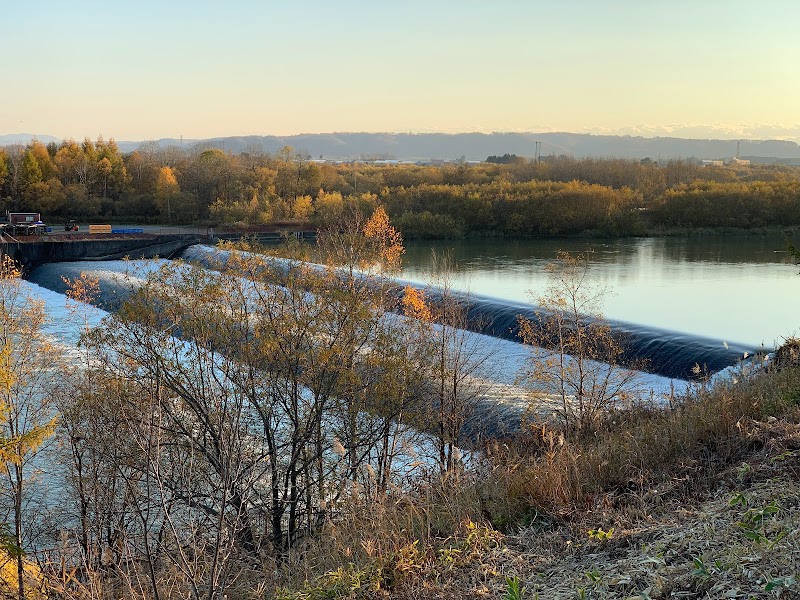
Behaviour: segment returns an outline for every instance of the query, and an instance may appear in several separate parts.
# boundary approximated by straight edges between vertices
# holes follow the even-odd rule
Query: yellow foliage
[[[9,394],[16,381],[16,378],[13,372],[11,364],[11,352],[12,348],[10,343],[6,343],[0,354],[0,390],[4,394]],[[2,407],[0,407],[0,411],[2,411]]]
[[[22,427],[19,422],[23,406],[29,399],[29,389],[31,385],[31,378],[44,372],[44,366],[51,366],[52,348],[40,335],[40,328],[44,321],[44,315],[41,304],[28,298],[22,298],[17,283],[21,271],[14,260],[5,254],[0,261],[0,307],[4,313],[0,334],[3,339],[3,346],[0,350],[0,469],[5,470],[9,464],[21,464],[23,457],[40,446],[44,440],[53,433],[57,419],[35,426],[33,417],[29,413]]]
[[[17,561],[15,557],[11,556],[8,551],[4,549],[0,549],[0,594],[4,597],[12,596],[17,598],[18,582]],[[46,594],[44,592],[45,588],[44,577],[39,566],[28,560],[23,559],[23,573],[25,592],[25,597],[31,599],[45,598]]]
[[[311,196],[299,196],[294,201],[292,209],[293,218],[300,220],[306,220],[310,218],[314,211]]]
[[[328,193],[321,189],[318,194],[317,199],[317,208],[325,207],[335,213],[338,214],[342,212],[344,205],[344,200],[342,194],[336,191]]]
[[[363,231],[366,238],[371,239],[377,242],[380,248],[380,257],[383,262],[385,267],[391,270],[399,268],[402,255],[405,251],[401,234],[390,224],[388,215],[382,207],[378,207],[365,225]]]
[[[402,302],[403,306],[404,314],[413,318],[424,321],[432,321],[432,316],[430,309],[425,301],[424,291],[415,289],[408,284],[405,288]]]
[[[163,166],[159,171],[157,178],[156,185],[157,193],[164,194],[173,194],[179,192],[179,185],[173,169],[167,166]]]
[[[590,540],[595,540],[601,542],[611,539],[614,533],[614,528],[610,528],[609,530],[605,531],[601,528],[595,529],[589,529],[587,533]]]
[[[17,262],[7,254],[3,254],[0,263],[0,279],[4,280],[15,279],[21,277],[21,271]]]

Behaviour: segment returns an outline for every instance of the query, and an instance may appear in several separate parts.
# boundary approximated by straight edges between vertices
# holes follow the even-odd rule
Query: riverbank
[[[303,573],[302,580],[290,576],[277,598],[539,598],[795,598],[800,596],[797,568],[800,552],[800,369],[796,366],[763,375],[738,385],[725,385],[685,398],[671,410],[620,413],[595,435],[575,440],[539,424],[525,436],[488,450],[486,468],[473,478],[436,485],[413,496],[395,498],[368,519],[328,524],[328,540],[309,543],[305,560],[293,567]],[[514,596],[515,587],[526,591]]]

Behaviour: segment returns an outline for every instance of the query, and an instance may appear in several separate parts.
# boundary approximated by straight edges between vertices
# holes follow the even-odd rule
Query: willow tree
[[[20,600],[26,598],[26,582],[30,579],[24,555],[26,545],[25,524],[29,522],[24,513],[24,507],[28,494],[28,480],[31,463],[44,442],[53,432],[55,425],[51,395],[55,378],[56,353],[41,331],[46,320],[43,305],[26,293],[20,278],[20,270],[10,257],[4,254],[0,260],[0,462],[5,472],[7,486],[5,490],[9,501],[7,522],[12,526],[9,549],[16,562],[16,592]]]

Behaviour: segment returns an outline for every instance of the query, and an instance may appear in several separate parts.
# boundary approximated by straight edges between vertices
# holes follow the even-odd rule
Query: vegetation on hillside
[[[334,164],[314,161],[288,147],[271,156],[256,148],[234,155],[215,148],[184,151],[177,147],[161,148],[152,142],[129,154],[122,155],[112,139],[44,145],[39,142],[0,149],[0,200],[4,209],[41,212],[49,221],[65,218],[186,224],[263,224],[291,220],[326,225],[337,222],[347,207],[359,207],[366,216],[381,205],[406,237],[437,238],[477,235],[541,236],[593,234],[608,236],[708,229],[800,228],[800,167],[762,165],[703,166],[683,159],[666,161],[611,159],[578,159],[551,155],[536,162],[513,155],[493,156],[483,164],[412,165]]]

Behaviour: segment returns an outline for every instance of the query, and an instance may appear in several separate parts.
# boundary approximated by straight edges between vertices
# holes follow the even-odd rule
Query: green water
[[[592,251],[588,279],[593,286],[606,290],[602,310],[605,317],[748,344],[772,346],[788,336],[800,334],[800,267],[795,266],[785,249],[785,238],[779,235],[719,236],[686,238],[642,238],[611,240],[564,239],[560,240],[481,240],[408,242],[402,277],[426,283],[436,275],[430,251],[450,253],[456,269],[452,277],[453,288],[504,299],[533,302],[544,293],[548,280],[547,265],[555,259],[559,251],[577,252]]]

